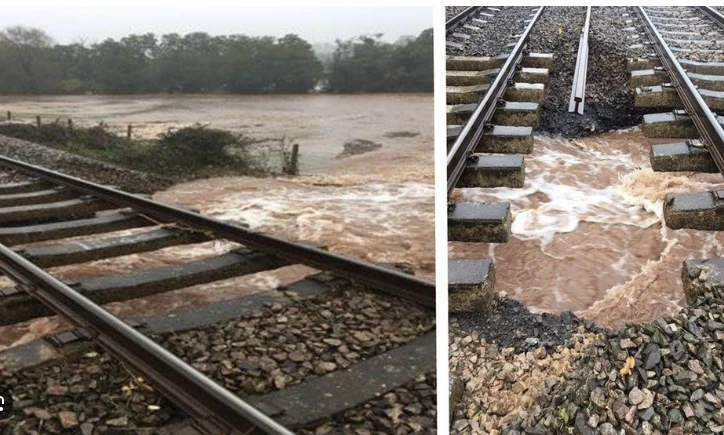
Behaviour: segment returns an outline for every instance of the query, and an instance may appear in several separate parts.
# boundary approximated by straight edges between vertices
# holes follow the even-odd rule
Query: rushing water
[[[211,98],[191,98],[183,104],[177,100],[169,116],[179,116],[178,107],[193,106],[204,120],[212,113],[220,118],[219,127],[250,121],[272,110],[280,131],[297,132],[309,129],[302,144],[302,156],[307,151],[314,156],[300,177],[228,177],[199,180],[177,185],[155,195],[158,201],[190,208],[219,219],[246,224],[252,229],[296,241],[309,241],[326,246],[330,251],[373,262],[399,262],[409,264],[419,276],[434,280],[434,216],[432,96],[411,95],[405,96],[378,95],[374,96],[310,96],[304,105],[304,97],[274,97],[264,100],[260,97],[229,97],[229,107],[221,107]],[[288,284],[316,271],[297,265],[125,302],[105,305],[108,310],[120,316],[148,315],[215,301],[222,301]],[[219,255],[237,246],[226,242],[210,242],[201,244],[172,247],[148,253],[137,254],[52,269],[51,273],[58,278],[75,280],[86,277],[127,273]],[[65,326],[59,318],[51,317],[0,328],[0,348],[29,341]],[[124,121],[137,115],[123,113],[150,103],[119,99],[120,110],[113,106],[85,107],[86,100],[59,102],[51,98],[42,102],[46,111],[92,109],[92,113],[118,110],[113,119]],[[379,150],[343,159],[335,159],[344,142],[357,138],[372,140],[384,145]],[[419,133],[413,137],[387,137],[392,130]],[[257,109],[241,110],[252,102],[258,103]],[[41,102],[24,102],[30,110]],[[142,119],[149,121],[153,116],[143,111]],[[167,119],[162,113],[155,113],[156,119]],[[128,234],[139,229],[115,233]]]
[[[635,129],[571,141],[557,137],[536,137],[534,154],[526,157],[526,181],[523,189],[461,189],[456,197],[469,201],[510,201],[514,217],[511,242],[504,244],[449,243],[450,257],[455,258],[487,256],[495,260],[497,279],[496,290],[506,292],[535,310],[558,313],[569,310],[607,326],[619,326],[627,322],[645,321],[678,311],[684,302],[680,277],[682,262],[688,258],[703,258],[723,255],[724,235],[715,232],[688,230],[669,230],[662,222],[663,197],[668,193],[706,190],[722,186],[719,174],[658,173],[652,171],[648,160],[650,144],[667,142],[648,139]]]

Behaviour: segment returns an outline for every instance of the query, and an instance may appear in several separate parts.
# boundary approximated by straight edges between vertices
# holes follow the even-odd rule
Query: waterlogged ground
[[[78,125],[96,125],[101,122],[120,134],[125,134],[127,125],[132,124],[134,138],[153,138],[171,128],[200,124],[245,134],[257,138],[288,138],[300,144],[300,164],[303,173],[326,173],[329,162],[342,152],[344,142],[356,139],[370,140],[382,145],[382,154],[405,148],[399,139],[390,138],[388,134],[402,131],[420,134],[408,140],[410,144],[419,144],[418,151],[427,151],[431,157],[433,111],[431,94],[375,94],[371,95],[196,95],[64,96],[0,96],[0,106],[5,111],[12,111],[14,119],[34,122],[37,114],[46,122],[71,118]]]
[[[309,241],[326,246],[330,251],[369,261],[407,263],[423,278],[434,280],[434,222],[433,111],[431,95],[368,95],[360,96],[236,97],[42,97],[26,99],[0,98],[4,108],[18,112],[72,115],[92,122],[103,119],[106,123],[146,122],[147,126],[207,122],[216,127],[250,132],[258,137],[286,135],[297,138],[304,156],[300,177],[225,177],[200,180],[177,185],[155,195],[156,200],[194,209],[220,219],[249,225],[251,229],[289,239]],[[316,271],[303,266],[293,266],[245,277],[192,287],[151,297],[106,305],[108,310],[120,316],[148,315],[210,302],[227,300],[291,283]],[[234,248],[234,244],[213,242],[164,249],[157,251],[53,269],[52,274],[63,279],[80,279],[86,277],[126,273],[218,255]],[[29,341],[65,326],[61,320],[55,317],[34,320],[23,324],[0,328],[0,348]],[[382,149],[340,160],[334,157],[343,150],[343,143],[356,138],[382,143]],[[416,137],[387,137],[387,132],[404,131],[419,133]],[[3,278],[0,287],[11,284]]]
[[[628,322],[641,322],[676,313],[685,302],[680,277],[682,262],[688,258],[704,258],[724,255],[724,234],[691,230],[669,230],[662,222],[663,198],[669,193],[708,190],[723,187],[721,174],[653,173],[649,160],[649,145],[667,141],[648,139],[634,129],[577,140],[569,140],[558,137],[536,137],[534,153],[526,158],[526,181],[523,189],[460,189],[457,198],[468,201],[510,201],[514,217],[511,242],[503,244],[449,243],[450,258],[471,258],[487,256],[495,260],[497,279],[496,290],[506,292],[534,310],[558,313],[569,310],[606,326],[615,327]]]

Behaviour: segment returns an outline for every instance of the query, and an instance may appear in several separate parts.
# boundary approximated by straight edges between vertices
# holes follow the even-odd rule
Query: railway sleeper
[[[702,62],[685,59],[676,59],[679,63],[686,71],[690,76],[694,74],[716,76],[724,76],[724,62]],[[629,72],[640,70],[648,70],[663,66],[660,61],[656,56],[651,57],[634,59],[629,59],[627,63],[627,68]]]
[[[79,198],[80,194],[64,187],[60,186],[51,189],[29,192],[6,194],[0,195],[0,207],[4,207],[28,205],[39,204]]]
[[[249,402],[285,426],[292,428],[308,427],[352,408],[359,406],[415,379],[420,374],[435,370],[435,332],[432,331],[403,345],[355,364],[346,369],[308,380],[297,385],[260,396],[248,397]]]
[[[530,102],[541,103],[545,96],[545,85],[542,83],[523,83],[516,82],[512,86],[508,86],[503,97],[506,101],[517,102]]]
[[[671,87],[665,87],[658,85],[656,86],[645,86],[636,88],[635,103],[635,107],[656,108],[681,109],[683,105],[676,90]]]
[[[446,86],[472,86],[492,83],[501,69],[497,68],[484,71],[469,71],[465,70],[461,71],[450,70],[446,72]],[[515,82],[538,83],[547,84],[549,79],[549,70],[544,68],[526,68],[524,67],[514,75]]]
[[[213,239],[204,233],[188,229],[175,227],[163,227],[136,234],[96,239],[79,240],[49,245],[30,246],[16,251],[40,267],[52,267],[85,262],[156,250],[172,246],[205,242]]]
[[[135,212],[122,211],[85,219],[71,220],[33,225],[12,227],[0,227],[0,243],[8,246],[33,243],[64,238],[90,235],[147,226],[156,225],[153,221],[147,219]]]
[[[537,127],[539,123],[539,104],[530,102],[511,102],[505,101],[504,104],[497,107],[493,115],[493,123],[497,125],[508,126],[518,126]],[[447,124],[451,126],[462,125],[467,121],[477,107],[477,104],[466,104],[462,105],[447,105]]]
[[[348,281],[338,277],[328,280],[325,273],[311,275],[276,290],[257,293],[229,300],[217,302],[189,308],[178,309],[171,312],[150,316],[124,319],[125,322],[145,334],[162,334],[177,333],[209,326],[219,322],[252,317],[260,310],[273,303],[287,304],[298,301],[312,299],[334,291],[343,286],[348,285]],[[61,360],[77,358],[93,346],[91,339],[84,330],[75,328],[63,331],[0,351],[0,364],[13,371],[29,369]]]
[[[641,127],[643,135],[650,138],[669,138],[696,139],[700,136],[692,119],[682,110],[662,113],[648,114],[644,115]],[[720,125],[724,126],[724,117],[717,115],[717,119]]]
[[[663,70],[655,69],[651,69],[635,70],[630,72],[629,88],[634,89],[641,87],[647,87],[659,85],[669,81],[669,78]]]
[[[495,269],[493,261],[485,258],[477,259],[450,259],[448,263],[448,274],[449,278],[448,293],[448,303],[449,311],[454,313],[469,312],[484,313],[489,310],[494,302]]]
[[[107,202],[90,197],[80,197],[82,198],[49,203],[4,207],[0,208],[0,224],[13,224],[34,223],[75,219],[92,217],[99,211],[113,209],[117,209],[117,206]]]
[[[652,86],[648,87],[640,87],[636,89],[635,106],[638,107],[668,108],[679,109],[684,107],[676,90],[670,87],[658,86]],[[702,89],[698,89],[699,93],[707,105],[712,110],[724,110],[724,92]]]
[[[448,241],[500,243],[509,242],[512,220],[509,202],[493,203],[472,203],[460,202],[455,204],[454,208],[448,212]]]
[[[655,56],[651,56],[649,57],[631,58],[627,60],[627,68],[628,72],[653,69],[662,67],[660,60]]]
[[[710,191],[708,192],[702,192],[670,194],[666,195],[663,209],[665,222],[668,228],[679,229],[685,228],[704,230],[724,230],[724,191]]]
[[[521,188],[524,184],[525,174],[524,157],[521,155],[474,155],[475,158],[470,161],[466,167],[457,185],[462,188],[469,187],[502,187]]]
[[[52,186],[44,181],[40,181],[36,179],[32,179],[25,181],[12,183],[0,184],[0,195],[5,195],[25,193],[36,192],[46,190]]]
[[[477,103],[483,97],[490,87],[489,83],[480,85],[468,86],[446,86],[446,104],[468,104]]]
[[[471,56],[446,56],[446,70],[451,71],[482,71],[501,68],[510,54],[506,53],[493,57]],[[553,65],[553,54],[545,53],[529,53],[524,55],[521,61],[521,66],[525,68],[539,68],[552,69]]]
[[[678,143],[653,145],[651,149],[650,159],[652,170],[660,172],[692,172],[715,173],[719,172],[714,160],[700,141],[687,141]]]
[[[76,290],[98,304],[102,304],[144,297],[188,287],[278,268],[289,265],[288,262],[272,255],[244,248],[240,248],[222,255],[182,264],[165,266],[133,273],[91,278],[67,284]],[[5,325],[54,314],[51,310],[33,297],[14,287],[0,290],[0,312],[0,324]]]
[[[514,154],[528,154],[532,153],[533,147],[533,131],[532,127],[508,126],[493,125],[491,129],[483,134],[482,138],[475,150],[476,153],[491,153]]]

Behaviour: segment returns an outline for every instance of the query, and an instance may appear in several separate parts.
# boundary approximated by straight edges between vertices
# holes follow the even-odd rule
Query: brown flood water
[[[617,327],[629,322],[641,322],[676,313],[685,302],[680,277],[682,262],[686,259],[720,256],[724,254],[724,233],[689,230],[669,230],[662,222],[663,199],[667,193],[707,190],[722,187],[721,174],[654,173],[648,160],[650,144],[668,141],[647,139],[636,129],[576,140],[536,136],[534,153],[526,158],[526,181],[523,189],[460,189],[456,197],[469,201],[511,201],[513,218],[511,242],[504,244],[449,243],[450,258],[471,258],[486,256],[495,260],[497,279],[496,290],[506,292],[535,311],[558,313],[569,310],[609,327]]]
[[[136,97],[40,97],[16,102],[4,101],[15,111],[73,114],[74,118],[85,115],[88,122],[102,115],[106,123],[146,122],[150,125],[157,120],[193,123],[194,110],[200,122],[209,120],[214,126],[233,129],[240,125],[265,123],[251,134],[261,137],[280,131],[300,139],[302,153],[313,156],[302,167],[302,176],[291,178],[222,177],[183,183],[155,195],[158,201],[195,209],[212,217],[249,225],[253,229],[292,240],[303,240],[325,245],[330,251],[373,262],[402,262],[410,264],[421,277],[434,281],[434,223],[433,112],[431,95],[367,95],[357,96],[245,97],[153,97],[147,100]],[[106,305],[108,310],[119,316],[150,315],[269,290],[295,281],[315,271],[303,266],[290,266],[274,271],[192,287],[151,297]],[[177,247],[50,270],[55,277],[70,279],[125,273],[218,255],[236,247],[230,243],[211,242]],[[67,326],[58,318],[51,317],[0,328],[0,349],[32,340]],[[355,138],[373,140],[384,145],[380,150],[340,160],[333,157],[343,150],[342,143]],[[420,132],[413,138],[389,138],[384,135],[394,131]],[[11,285],[5,280],[0,286]]]

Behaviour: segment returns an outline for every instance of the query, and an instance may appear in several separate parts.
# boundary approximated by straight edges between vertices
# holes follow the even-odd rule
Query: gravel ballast
[[[585,21],[586,7],[550,7],[545,10],[530,35],[530,51],[554,54],[554,62],[541,111],[539,129],[551,134],[558,134],[568,137],[579,137],[632,126],[640,123],[643,115],[653,111],[634,108],[635,91],[628,88],[630,74],[627,70],[627,59],[641,55],[630,50],[632,44],[624,28],[628,26],[621,17],[622,13],[628,13],[630,18],[635,19],[633,8],[609,7],[592,7],[589,37],[589,52],[584,113],[580,115],[568,112],[581,30]]]
[[[457,408],[453,425],[456,433],[471,433],[476,428],[492,428],[489,433],[512,434],[572,433],[577,434],[684,434],[724,432],[724,363],[722,357],[724,346],[724,292],[715,290],[701,296],[676,316],[638,325],[629,325],[616,331],[592,331],[590,325],[582,324],[567,341],[552,352],[541,346],[527,351],[499,347],[472,333],[451,327],[451,368],[466,382],[466,392]]]
[[[486,24],[472,24],[480,30],[471,30],[459,26],[454,32],[471,36],[461,48],[446,46],[446,54],[458,56],[495,56],[509,52],[505,45],[516,41],[512,36],[523,31],[527,25],[522,21],[530,18],[532,7],[494,7],[500,10],[492,12],[484,8],[480,12],[493,13],[494,17],[485,17]],[[458,42],[463,42],[448,35],[447,39]]]
[[[447,6],[445,7],[446,15],[446,21],[448,21],[468,8],[468,6]]]
[[[142,172],[132,170],[80,156],[57,149],[15,138],[0,135],[0,155],[15,159],[61,172],[65,174],[102,184],[115,186],[123,190],[135,193],[151,193],[167,188],[173,184],[172,180]],[[21,181],[27,178],[18,175],[17,181]]]
[[[348,411],[336,418],[323,423],[312,429],[299,431],[301,434],[314,435],[339,434],[372,435],[393,434],[397,435],[417,433],[436,433],[436,378],[434,373],[426,373],[418,376],[414,381],[392,391],[379,398]]]
[[[288,305],[272,304],[245,319],[221,323],[190,331],[151,337],[160,344],[226,388],[243,397],[279,390],[349,366],[402,345],[434,328],[434,313],[392,298],[351,289],[309,300],[296,301]],[[101,351],[90,351],[76,361],[66,361],[19,372],[2,372],[2,386],[9,387],[15,400],[13,418],[0,423],[0,434],[33,434],[41,424],[45,433],[75,434],[95,429],[97,433],[106,433],[113,428],[154,434],[154,428],[183,418],[182,413],[148,386],[147,382]],[[357,408],[326,423],[328,427],[359,426],[384,427],[391,423],[398,433],[408,433],[434,415],[434,377],[421,376],[408,386]],[[418,387],[422,390],[432,388],[433,393],[415,392],[407,394],[407,390]],[[386,415],[389,421],[379,420],[378,415]]]
[[[657,8],[647,7],[646,9],[657,28],[662,29],[663,23],[676,24],[686,23],[688,18],[702,18],[694,24],[710,23],[710,26],[694,31],[695,35],[679,34],[672,36],[665,36],[667,45],[673,49],[680,49],[684,51],[675,51],[675,56],[679,59],[685,59],[700,62],[724,62],[724,47],[717,42],[724,40],[724,32],[716,25],[712,19],[692,7],[677,7]],[[656,11],[674,12],[666,17],[656,17]],[[704,43],[694,43],[689,41],[700,41]],[[692,29],[687,29],[688,33]]]
[[[297,384],[308,378],[347,368],[356,362],[377,355],[404,344],[434,328],[434,313],[386,297],[354,290],[342,295],[304,301],[288,306],[274,304],[253,318],[220,323],[210,327],[156,338],[162,345],[229,390],[241,395],[260,394]]]

